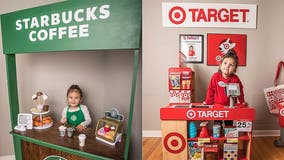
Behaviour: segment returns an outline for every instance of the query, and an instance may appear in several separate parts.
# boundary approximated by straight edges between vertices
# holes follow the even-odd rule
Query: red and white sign
[[[180,103],[191,103],[191,91],[189,90],[181,90],[180,93]]]
[[[243,34],[218,34],[210,33],[208,34],[207,35],[207,65],[220,65],[221,60],[224,54],[225,54],[231,49],[235,50],[239,60],[239,66],[246,66],[246,61],[247,41],[247,35]]]
[[[236,125],[238,132],[251,132],[252,130],[252,121],[237,121],[237,125]]]
[[[234,4],[204,3],[176,3],[166,2],[162,4],[163,27],[218,27],[239,28],[256,28],[257,6],[256,4]]]
[[[185,149],[186,145],[186,141],[185,139],[180,133],[176,132],[172,132],[168,134],[165,137],[163,143],[164,141],[164,148],[169,152],[175,154],[177,154],[181,152]]]
[[[216,106],[217,107],[209,108],[190,108],[186,107],[187,105],[183,108],[179,107],[180,108],[175,108],[176,105],[168,105],[170,106],[160,108],[160,116],[161,120],[234,120],[253,121],[255,118],[255,110],[256,109],[247,107],[245,108],[220,108]],[[284,122],[284,117],[283,120]]]
[[[179,103],[180,101],[180,91],[178,90],[170,90],[169,93],[170,93],[169,100],[170,103]]]

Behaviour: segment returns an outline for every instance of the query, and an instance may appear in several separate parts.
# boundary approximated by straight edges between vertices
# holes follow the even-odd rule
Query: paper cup
[[[75,130],[74,128],[70,127],[68,127],[67,130],[67,135],[68,137],[72,137]]]
[[[79,146],[83,147],[84,145],[85,147],[86,135],[84,134],[79,134],[78,138],[79,140]]]
[[[60,136],[65,136],[65,132],[66,128],[65,126],[60,126],[59,129]]]

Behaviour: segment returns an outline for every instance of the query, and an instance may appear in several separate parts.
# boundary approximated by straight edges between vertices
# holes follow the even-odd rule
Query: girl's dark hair
[[[80,93],[80,95],[81,99],[83,97],[83,93],[81,89],[78,85],[74,84],[70,86],[67,91],[67,96],[68,98],[68,94],[71,92],[75,92],[73,91],[78,92]]]
[[[237,55],[235,51],[236,50],[231,49],[229,50],[228,51],[228,52],[222,56],[221,63],[222,63],[225,58],[231,58],[235,60],[236,66],[236,70],[239,64],[239,60]]]

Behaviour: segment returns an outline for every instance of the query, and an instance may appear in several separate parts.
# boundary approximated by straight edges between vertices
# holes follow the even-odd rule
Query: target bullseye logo
[[[230,47],[231,46],[227,43],[223,44],[223,45],[225,49],[229,49]]]
[[[196,112],[193,110],[188,110],[186,115],[188,115],[186,116],[190,119],[192,119],[196,117]]]
[[[182,7],[176,6],[172,8],[171,8],[169,12],[169,20],[174,24],[180,24],[184,22],[186,17],[186,13],[185,11]]]
[[[284,116],[284,108],[282,108],[279,112],[281,116]]]
[[[216,61],[221,61],[221,57],[222,58],[219,54],[217,57],[216,55]]]
[[[186,141],[184,137],[180,134],[176,132],[172,132],[168,134],[165,137],[163,142],[164,144],[165,149],[169,152],[175,154],[177,154],[181,152],[185,149],[186,145]]]

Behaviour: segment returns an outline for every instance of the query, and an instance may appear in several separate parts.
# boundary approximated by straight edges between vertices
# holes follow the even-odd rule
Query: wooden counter
[[[87,128],[83,133],[87,136],[86,142],[84,147],[79,147],[78,136],[80,133],[76,131],[72,138],[67,137],[67,133],[64,137],[60,137],[58,128],[60,124],[53,124],[53,126],[47,129],[38,130],[32,129],[34,130],[28,130],[24,132],[15,131],[15,130],[10,133],[19,138],[24,141],[22,141],[22,148],[23,148],[22,152],[24,160],[35,159],[43,159],[50,155],[58,155],[63,157],[67,159],[79,159],[84,160],[88,158],[109,159],[123,159],[124,150],[125,146],[125,141],[126,137],[124,134],[122,137],[122,141],[113,146],[104,143],[96,139],[95,134],[95,129],[91,128]]]

